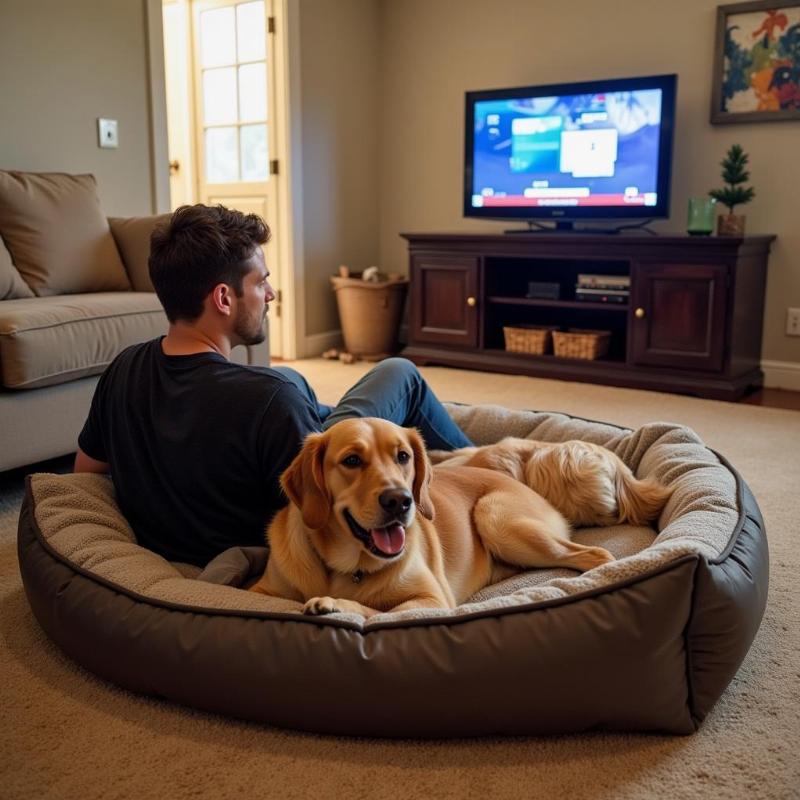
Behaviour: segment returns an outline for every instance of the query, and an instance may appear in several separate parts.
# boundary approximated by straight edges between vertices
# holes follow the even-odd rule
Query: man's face
[[[265,334],[264,323],[269,303],[275,299],[275,293],[268,280],[269,273],[266,267],[262,248],[257,246],[247,262],[251,267],[244,279],[242,286],[242,296],[237,298],[237,309],[233,331],[239,343],[247,345],[254,345],[265,341]]]

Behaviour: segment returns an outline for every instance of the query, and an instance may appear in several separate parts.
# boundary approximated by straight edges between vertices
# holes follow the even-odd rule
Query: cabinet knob
[[[466,302],[469,307],[474,307],[476,304],[476,298],[472,296],[468,296],[470,297],[467,297]]]
[[[636,318],[641,319],[645,318],[645,311],[643,308],[639,307],[637,308],[636,308],[634,313]]]

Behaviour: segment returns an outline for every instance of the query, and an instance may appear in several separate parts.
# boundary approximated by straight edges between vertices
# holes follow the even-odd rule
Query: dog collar
[[[354,583],[360,583],[364,575],[364,571],[359,569],[352,574],[352,579]]]

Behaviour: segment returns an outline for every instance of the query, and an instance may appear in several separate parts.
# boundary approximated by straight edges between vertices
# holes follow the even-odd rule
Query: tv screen
[[[668,217],[676,75],[657,76],[471,92],[466,93],[466,125],[464,215],[469,217],[570,220],[653,218]]]

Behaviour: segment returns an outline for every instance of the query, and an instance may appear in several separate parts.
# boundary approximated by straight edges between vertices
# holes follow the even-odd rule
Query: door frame
[[[275,49],[275,157],[279,162],[279,172],[272,178],[276,181],[277,219],[267,221],[273,233],[277,263],[268,265],[277,275],[277,282],[282,294],[282,317],[270,316],[270,325],[281,325],[282,359],[293,359],[303,354],[305,316],[303,284],[302,195],[300,98],[299,5],[291,0],[274,0],[275,31],[272,44]],[[169,167],[162,11],[162,0],[144,0],[146,23],[146,37],[150,118],[150,135],[151,213],[168,213],[170,209]]]

